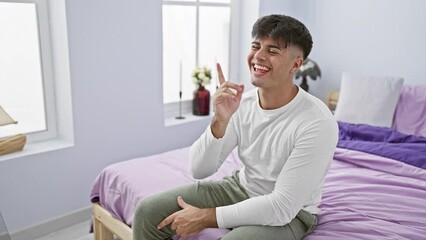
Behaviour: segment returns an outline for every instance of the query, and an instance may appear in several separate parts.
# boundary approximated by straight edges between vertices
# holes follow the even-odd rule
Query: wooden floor
[[[77,224],[56,232],[51,233],[47,235],[34,239],[35,240],[92,240],[94,239],[93,234],[89,234],[90,226],[90,222],[89,220]]]

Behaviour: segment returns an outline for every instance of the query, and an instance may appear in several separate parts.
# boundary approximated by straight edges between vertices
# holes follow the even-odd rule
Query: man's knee
[[[132,227],[133,231],[133,239],[136,240],[157,239],[158,230],[157,226],[162,219],[158,216],[159,214],[159,207],[162,207],[158,203],[155,197],[148,197],[141,202],[137,207],[134,214],[134,218]]]
[[[133,227],[134,236],[137,235],[141,234],[144,230],[143,230],[148,222],[146,222],[150,219],[149,215],[152,214],[149,201],[147,201],[143,200],[137,207],[134,214],[133,224],[132,229]],[[133,237],[135,238],[133,239],[139,239],[137,238]]]
[[[154,218],[155,215],[158,215],[158,210],[156,209],[157,207],[155,203],[155,198],[151,197],[147,197],[149,198],[146,198],[140,202],[135,211],[134,216],[134,220],[141,221],[149,220]]]

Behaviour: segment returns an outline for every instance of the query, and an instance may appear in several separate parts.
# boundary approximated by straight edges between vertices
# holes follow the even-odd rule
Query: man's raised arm
[[[238,108],[241,100],[244,89],[244,85],[239,85],[235,83],[226,81],[225,80],[220,64],[217,64],[218,77],[220,86],[214,95],[213,105],[215,114],[209,127],[191,147],[190,150],[190,169],[193,177],[198,179],[207,177],[214,173],[221,164],[222,162],[237,144],[237,139],[234,133],[230,134],[227,134],[227,139],[223,139],[227,130],[231,118]]]

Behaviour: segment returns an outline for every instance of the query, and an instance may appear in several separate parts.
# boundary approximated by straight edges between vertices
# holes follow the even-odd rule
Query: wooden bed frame
[[[94,239],[97,240],[113,240],[115,236],[122,240],[132,240],[132,229],[124,223],[116,218],[98,203],[93,203],[92,206],[93,219],[93,223]]]
[[[93,224],[94,238],[96,240],[114,240],[114,236],[115,236],[122,240],[132,240],[132,229],[127,225],[113,216],[105,209],[98,203],[92,203]],[[330,91],[327,97],[326,102],[327,106],[332,110],[334,110],[336,106],[339,96],[339,91]]]

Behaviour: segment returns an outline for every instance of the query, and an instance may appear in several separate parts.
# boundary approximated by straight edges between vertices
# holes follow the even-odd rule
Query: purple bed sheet
[[[405,239],[416,240],[425,239],[426,233],[426,170],[398,161],[384,157],[352,150],[338,148],[335,153],[333,162],[325,181],[322,200],[320,206],[321,210],[318,216],[318,224],[316,230],[305,239],[309,240],[330,239]]]
[[[425,239],[426,233],[426,170],[389,158],[349,149],[337,148],[335,152],[334,159],[326,179],[323,191],[323,198],[320,205],[321,210],[318,216],[318,225],[315,231],[305,239],[310,240],[333,239]],[[178,186],[195,182],[188,170],[188,161],[189,147],[160,154],[122,162],[111,165],[101,171],[94,183],[90,196],[93,201],[99,201],[101,205],[119,219],[131,226],[135,209],[139,202],[146,196]],[[242,168],[236,150],[228,158],[216,174],[207,179],[220,179],[236,170]],[[219,239],[230,230],[224,229],[206,229],[188,240],[208,240]]]

